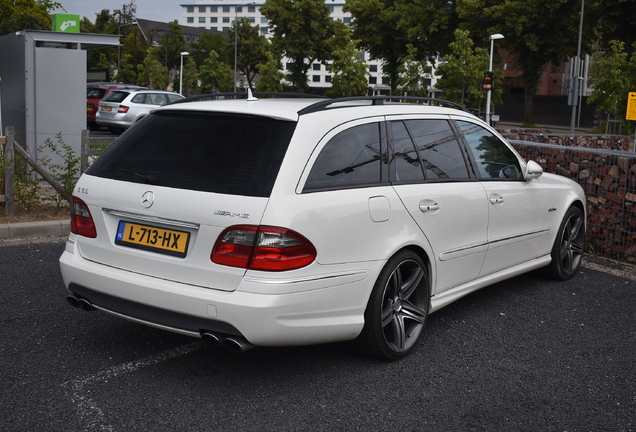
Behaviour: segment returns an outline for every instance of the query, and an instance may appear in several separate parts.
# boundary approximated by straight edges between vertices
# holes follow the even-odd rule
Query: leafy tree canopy
[[[274,49],[290,59],[288,79],[301,91],[308,88],[307,73],[312,63],[316,61],[324,62],[330,58],[331,54],[328,41],[333,35],[334,31],[329,9],[323,0],[267,0],[260,11],[269,21],[269,26],[273,34],[272,41]]]
[[[35,30],[51,30],[51,18],[48,11],[61,6],[57,3],[48,1],[22,0],[0,0],[0,35],[5,35],[26,29]]]

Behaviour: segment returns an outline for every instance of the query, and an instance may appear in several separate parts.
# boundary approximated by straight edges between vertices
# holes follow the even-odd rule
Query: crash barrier
[[[572,179],[583,187],[587,200],[587,253],[625,262],[636,263],[636,155],[632,152],[569,146],[508,139],[526,161],[533,160],[541,165],[545,172],[555,173]]]

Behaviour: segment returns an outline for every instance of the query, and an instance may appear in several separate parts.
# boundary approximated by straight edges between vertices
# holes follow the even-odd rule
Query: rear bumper
[[[60,259],[61,272],[66,286],[70,293],[87,299],[99,309],[139,322],[172,331],[197,337],[202,329],[240,336],[256,346],[279,346],[306,345],[351,340],[359,334],[364,324],[364,312],[376,273],[380,271],[382,263],[371,263],[373,268],[331,275],[327,278],[313,278],[309,283],[307,291],[298,291],[299,281],[278,282],[264,288],[265,281],[243,281],[236,291],[226,292],[178,283],[113,268],[86,260],[76,253],[71,240]],[[294,284],[293,293],[278,294],[290,290],[285,284]]]

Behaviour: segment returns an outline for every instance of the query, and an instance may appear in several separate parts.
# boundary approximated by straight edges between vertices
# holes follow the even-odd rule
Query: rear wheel
[[[569,280],[575,275],[580,265],[584,251],[585,237],[585,223],[582,211],[578,208],[573,206],[567,212],[561,224],[551,253],[552,261],[546,269],[549,276],[559,280]]]
[[[405,250],[395,255],[389,260],[380,274],[373,288],[365,313],[365,324],[362,332],[356,340],[357,347],[366,353],[374,357],[385,360],[395,360],[405,357],[416,345],[419,340],[427,318],[429,306],[429,296],[428,275],[425,265],[418,255],[411,251]]]

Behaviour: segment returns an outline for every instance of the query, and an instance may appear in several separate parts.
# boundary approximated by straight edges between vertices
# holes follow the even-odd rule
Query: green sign
[[[80,22],[79,15],[63,14],[53,14],[51,18],[52,26],[52,31],[58,32],[75,33],[80,33]]]

